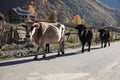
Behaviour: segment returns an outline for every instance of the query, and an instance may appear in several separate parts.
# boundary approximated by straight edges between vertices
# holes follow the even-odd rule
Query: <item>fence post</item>
[[[71,33],[72,29],[71,29],[68,34],[67,38],[67,42]]]
[[[12,33],[13,29],[11,25],[10,30],[8,36],[8,44],[12,44],[13,40],[12,42]]]
[[[19,33],[18,35],[17,30],[18,29],[14,30],[14,39],[13,39],[15,44],[19,44],[19,40],[18,42],[19,38]]]

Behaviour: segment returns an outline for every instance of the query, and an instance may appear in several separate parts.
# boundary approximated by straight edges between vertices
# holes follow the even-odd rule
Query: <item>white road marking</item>
[[[117,65],[119,64],[116,62],[106,68],[110,69],[116,66]]]
[[[118,62],[114,62],[113,64],[109,66],[104,69],[101,70],[97,73],[88,79],[89,80],[100,80],[106,76],[109,76],[115,66],[116,67],[119,63]]]
[[[90,74],[88,73],[65,73],[53,74],[45,75],[38,73],[30,73],[28,78],[26,79],[29,80],[72,80],[77,79],[82,77],[87,76]]]

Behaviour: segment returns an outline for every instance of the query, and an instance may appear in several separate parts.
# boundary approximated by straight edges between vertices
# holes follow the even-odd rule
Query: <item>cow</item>
[[[38,54],[37,54],[40,50],[42,47],[44,51],[44,49],[44,45],[47,44],[51,44],[58,43],[59,45],[58,53],[57,56],[60,56],[60,51],[64,56],[64,41],[65,27],[64,25],[58,22],[54,23],[42,22],[36,22],[38,23],[33,23],[31,27],[30,25],[28,29],[25,30],[29,30],[26,32],[29,32],[30,38],[30,40],[34,41],[36,45],[37,44],[38,45],[37,49],[37,53],[35,55],[34,60],[36,60],[38,56]],[[43,54],[43,58],[46,58],[46,53],[44,52]],[[25,24],[21,25],[24,27],[27,27],[27,25]]]
[[[93,35],[92,31],[88,29],[85,25],[86,24],[82,24],[80,25],[76,25],[78,26],[74,28],[78,30],[78,33],[79,39],[82,45],[82,49],[81,50],[83,54],[84,51],[84,47],[87,42],[88,44],[88,51],[90,51],[91,44]]]
[[[102,28],[103,29],[98,29],[98,31],[100,34],[99,35],[101,43],[101,48],[103,48],[103,44],[105,48],[107,46],[107,42],[110,47],[110,30]]]

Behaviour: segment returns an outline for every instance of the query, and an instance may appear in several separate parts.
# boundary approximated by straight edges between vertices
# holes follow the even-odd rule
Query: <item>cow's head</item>
[[[35,23],[23,23],[20,25],[26,29],[26,31],[29,31],[30,32],[32,28],[32,25]]]
[[[31,41],[32,40],[37,44],[39,44],[39,39],[41,38],[42,34],[42,24],[40,23],[34,23],[32,26],[30,37]]]
[[[111,31],[110,30],[105,28],[101,28],[103,29],[98,29],[98,32],[102,33],[107,32]]]
[[[35,35],[35,31],[36,33],[40,26],[40,23],[27,24],[26,23],[21,25],[22,26],[26,29],[27,34],[26,32],[26,37],[30,38],[32,41],[33,37],[34,33]]]
[[[23,23],[20,25],[26,29],[26,38],[30,38],[30,31],[31,33],[33,26],[32,28],[33,23]]]
[[[78,30],[78,34],[81,34],[82,31],[87,29],[87,27],[83,24],[79,24],[81,25],[76,25],[78,26],[74,28]]]

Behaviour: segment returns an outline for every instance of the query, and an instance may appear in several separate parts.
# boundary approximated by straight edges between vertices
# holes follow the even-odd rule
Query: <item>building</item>
[[[7,22],[12,23],[20,23],[25,22],[25,21],[28,16],[32,19],[30,20],[33,20],[35,19],[35,15],[33,15],[29,10],[25,10],[20,8],[12,8],[8,13],[6,18]]]

